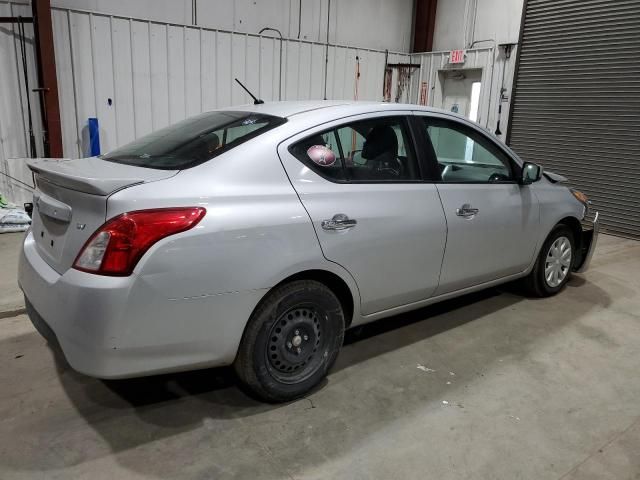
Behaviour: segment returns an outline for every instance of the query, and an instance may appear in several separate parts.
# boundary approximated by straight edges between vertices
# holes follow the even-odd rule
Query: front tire
[[[307,393],[322,380],[335,361],[343,341],[345,324],[343,308],[335,294],[324,284],[311,280],[298,280],[277,287],[267,295],[251,316],[244,334],[234,366],[241,383],[260,399],[270,402],[290,401]]]
[[[554,228],[545,241],[541,249],[533,269],[524,282],[529,293],[541,297],[546,297],[554,295],[564,288],[570,277],[575,256],[575,242],[573,232],[568,226],[561,224]]]

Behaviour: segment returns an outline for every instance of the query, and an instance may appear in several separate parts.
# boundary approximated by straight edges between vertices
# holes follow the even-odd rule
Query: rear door
[[[279,155],[291,181],[312,220],[325,257],[347,269],[357,282],[361,297],[361,309],[364,315],[429,298],[437,287],[446,235],[446,222],[435,185],[423,182],[407,120],[403,114],[390,112],[382,114],[360,116],[323,125],[287,140],[279,146]]]
[[[437,186],[447,220],[448,230],[447,242],[437,294],[443,294],[522,272],[532,261],[538,236],[539,218],[539,204],[531,188],[516,181],[519,169],[517,163],[489,137],[464,122],[444,117],[418,115],[427,146],[441,176]]]

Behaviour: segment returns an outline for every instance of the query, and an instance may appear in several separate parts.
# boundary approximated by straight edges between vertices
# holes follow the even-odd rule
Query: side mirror
[[[538,181],[541,179],[543,170],[541,166],[537,164],[529,162],[525,162],[523,165],[522,170],[520,182],[523,185],[528,185]]]

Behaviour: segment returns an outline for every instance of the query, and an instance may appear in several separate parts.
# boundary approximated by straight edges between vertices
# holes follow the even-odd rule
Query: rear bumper
[[[30,233],[25,239],[20,259],[18,281],[25,295],[29,315],[39,332],[58,343],[71,367],[80,372],[97,378],[124,378],[228,364],[233,362],[247,319],[264,293],[262,290],[196,296],[187,298],[171,298],[170,284],[156,272],[152,275],[139,274],[126,277],[109,277],[94,275],[70,269],[61,276],[43,260],[36,249],[33,237]]]
[[[580,273],[585,272],[588,268],[595,250],[600,227],[599,222],[599,212],[595,211],[596,212],[589,212],[582,222],[582,230],[583,230],[581,242],[581,259],[578,265],[574,269],[575,272]]]

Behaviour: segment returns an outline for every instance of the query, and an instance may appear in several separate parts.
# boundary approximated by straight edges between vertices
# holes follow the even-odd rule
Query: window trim
[[[420,112],[414,112],[418,128],[421,132],[424,142],[426,142],[424,147],[426,159],[434,176],[433,183],[459,185],[508,185],[519,184],[518,178],[518,174],[521,169],[520,165],[514,160],[512,156],[490,137],[479,129],[467,124],[452,117],[439,116],[426,114]],[[500,160],[505,162],[510,171],[512,179],[508,180],[492,182],[484,181],[451,182],[442,180],[436,153],[425,127],[435,123],[439,123],[444,124],[444,128],[450,128],[461,133],[472,140],[476,141],[473,137],[480,138],[479,144]]]
[[[411,120],[412,116],[411,111],[405,112],[393,112],[393,114],[385,115],[386,112],[372,112],[363,117],[347,117],[343,119],[337,119],[336,122],[344,120],[342,123],[335,123],[331,126],[314,132],[305,136],[301,136],[290,143],[286,147],[288,153],[299,162],[324,179],[332,183],[339,184],[409,184],[424,183],[424,178],[423,167]],[[348,172],[344,163],[344,156],[341,142],[337,131],[352,124],[356,123],[379,120],[377,119],[392,120],[396,119],[403,128],[406,135],[405,147],[410,149],[414,157],[417,170],[418,178],[413,179],[391,180],[356,180],[349,178]],[[307,139],[317,135],[323,135],[333,131],[338,146],[344,179],[337,179],[329,176],[310,162],[299,159],[292,151],[295,145]]]

